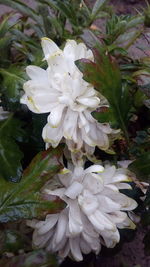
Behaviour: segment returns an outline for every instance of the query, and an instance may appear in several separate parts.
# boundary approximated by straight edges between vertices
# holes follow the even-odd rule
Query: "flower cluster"
[[[101,149],[106,150],[109,148],[109,136],[119,132],[110,128],[109,124],[105,123],[106,124],[99,123],[92,117],[91,112],[100,106],[104,104],[104,98],[98,96],[98,94],[90,84],[83,80],[82,76],[83,76],[75,64],[75,61],[82,58],[93,60],[93,55],[91,50],[87,50],[86,46],[82,43],[78,44],[72,40],[68,40],[63,50],[60,49],[53,41],[43,37],[42,42],[42,46],[44,54],[48,64],[48,68],[45,70],[39,67],[33,66],[27,66],[27,73],[30,78],[31,79],[24,84],[24,89],[25,93],[21,99],[21,103],[26,104],[30,110],[36,113],[45,113],[50,112],[46,126],[44,127],[42,135],[45,142],[55,147],[56,147],[64,137],[68,146],[68,147],[72,152],[79,151],[82,149],[89,152],[91,147],[97,146]]]
[[[28,221],[28,225],[34,228],[33,241],[34,246],[38,248],[45,247],[47,251],[57,252],[58,250],[60,256],[63,258],[70,254],[77,262],[83,260],[82,253],[86,254],[92,252],[99,253],[102,244],[110,248],[114,247],[119,241],[120,237],[118,229],[125,228],[130,228],[134,229],[135,225],[128,217],[127,212],[136,208],[137,204],[134,200],[119,192],[119,189],[131,189],[130,185],[125,181],[128,181],[128,177],[124,169],[116,169],[115,166],[108,166],[104,167],[100,165],[93,165],[84,170],[82,167],[77,167],[65,174],[58,174],[57,178],[60,183],[60,188],[51,191],[51,185],[47,185],[43,192],[47,194],[60,197],[67,204],[65,209],[60,213],[51,215],[47,215],[45,221],[38,221],[36,220]]]
[[[82,253],[87,254],[92,251],[98,254],[102,245],[109,247],[114,247],[119,241],[120,237],[118,229],[123,228],[134,228],[135,226],[128,216],[128,212],[134,210],[137,206],[136,202],[119,191],[121,189],[132,189],[128,182],[128,175],[124,169],[118,169],[114,166],[109,166],[93,165],[88,168],[84,169],[83,165],[78,164],[77,156],[72,156],[73,164],[70,170],[66,169],[65,173],[56,175],[58,188],[54,190],[51,184],[47,183],[42,192],[51,196],[56,196],[62,199],[66,204],[66,208],[59,213],[47,215],[45,221],[40,221],[36,220],[28,221],[28,225],[34,228],[33,241],[34,246],[40,248],[46,248],[47,251],[57,252],[63,258],[69,255],[77,261],[81,261],[83,258]],[[114,138],[119,130],[113,130],[108,123],[99,123],[92,117],[91,112],[100,107],[108,104],[107,100],[96,92],[92,85],[83,80],[83,76],[75,64],[75,61],[82,58],[93,60],[93,56],[92,51],[88,50],[84,44],[69,40],[62,51],[53,41],[43,37],[42,42],[42,46],[48,66],[46,70],[33,66],[27,67],[27,73],[30,78],[24,85],[25,94],[21,97],[21,103],[26,104],[30,110],[36,113],[49,113],[46,124],[43,130],[42,135],[47,147],[51,145],[55,147],[62,141],[66,142],[68,148],[72,155],[85,154],[92,154],[97,146],[103,150],[108,150],[110,143],[110,139]]]

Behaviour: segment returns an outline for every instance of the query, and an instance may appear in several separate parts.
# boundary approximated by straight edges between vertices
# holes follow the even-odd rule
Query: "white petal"
[[[63,212],[61,212],[59,216],[59,217],[56,230],[55,235],[55,241],[57,245],[62,241],[66,233],[67,223],[68,225],[68,220],[67,215]]]
[[[36,228],[38,229],[38,233],[42,235],[43,234],[44,234],[50,230],[56,223],[58,219],[58,214],[53,214],[55,215],[52,215],[47,219],[45,221],[41,221],[36,224]]]
[[[65,192],[65,188],[59,188],[55,190],[50,190],[46,188],[45,188],[43,192],[44,193],[51,195],[57,196],[61,198],[62,198]]]
[[[90,236],[95,239],[99,239],[99,233],[95,231],[95,230],[92,224],[87,217],[87,216],[82,213],[81,212],[81,216],[84,227],[84,231],[83,229],[82,234],[85,233],[89,235]]]
[[[63,51],[65,57],[69,58],[71,60],[69,61],[73,61],[74,63],[75,59],[75,53],[77,45],[76,41],[72,40],[67,40],[66,44]]]
[[[128,176],[124,174],[116,174],[115,176],[114,174],[112,181],[113,183],[118,182],[122,182],[120,181],[124,182],[122,181],[128,181]]]
[[[98,106],[100,102],[99,98],[97,97],[86,98],[84,97],[78,97],[77,99],[78,103],[79,103],[86,106],[90,108],[94,108],[98,107]]]
[[[46,60],[50,59],[49,58],[54,56],[58,54],[59,53],[61,53],[61,51],[57,45],[50,39],[46,38],[42,38],[42,42],[41,43],[42,47],[45,57]]]
[[[76,112],[72,111],[69,107],[65,115],[64,124],[64,137],[67,139],[73,139],[73,135],[76,130],[77,126],[78,112]]]
[[[84,189],[83,194],[81,195],[79,195],[78,200],[80,206],[83,212],[88,216],[94,212],[95,212],[98,207],[98,202],[96,197],[90,193],[90,191]]]
[[[61,250],[60,248],[59,255],[61,258],[66,258],[68,255],[70,251],[69,241],[67,241],[65,245]]]
[[[124,212],[118,211],[114,211],[116,212],[113,212],[109,214],[107,214],[107,216],[112,222],[116,224],[121,223],[125,221],[127,217],[127,214]]]
[[[118,187],[116,188],[121,189],[132,189],[132,186],[127,183],[119,183],[115,185]]]
[[[99,204],[100,208],[101,206],[101,211],[104,212],[108,213],[111,212],[117,211],[120,210],[121,206],[120,204],[116,202],[109,198],[109,196],[102,195],[98,195],[97,197]]]
[[[80,240],[80,246],[82,253],[87,254],[89,254],[91,252],[91,248],[89,244],[82,238]]]
[[[93,172],[100,173],[104,171],[104,167],[100,165],[93,165],[91,166],[86,169],[85,169],[84,173],[89,173]]]
[[[47,78],[47,74],[46,70],[43,69],[37,66],[29,65],[31,66],[27,66],[26,71],[28,76],[33,80],[38,81],[42,81],[43,79],[45,80],[49,79]]]
[[[80,243],[80,238],[78,237],[74,238],[71,238],[69,239],[70,247],[73,258],[77,261],[82,261],[83,259],[80,248],[79,241]]]
[[[51,238],[54,232],[54,229],[49,230],[46,234],[39,235],[38,231],[36,230],[34,231],[33,236],[33,245],[37,248],[41,248],[45,246],[46,244]]]
[[[62,127],[62,125],[60,125],[60,126],[56,128],[53,128],[48,124],[47,123],[43,129],[42,136],[43,138],[46,143],[51,143],[53,147],[56,147],[59,143],[61,140],[63,136]]]
[[[82,184],[76,181],[75,181],[71,184],[70,188],[69,186],[65,192],[65,195],[72,199],[74,199],[82,192],[83,186]]]
[[[96,180],[95,177],[94,178],[93,173],[92,176],[89,172],[89,174],[86,174],[86,175],[83,182],[84,188],[93,193],[93,194],[97,194],[101,192],[103,190],[104,186],[102,182],[96,177]],[[98,176],[97,174],[96,176]]]
[[[27,226],[29,226],[36,229],[36,225],[39,221],[35,219],[31,219],[33,220],[27,220],[26,222]]]
[[[107,184],[106,183],[105,188],[108,188],[112,190],[113,191],[119,192],[118,191],[118,186],[117,188],[116,184]]]
[[[57,106],[53,109],[52,110],[49,116],[48,117],[48,123],[49,123],[51,127],[56,128],[54,127],[58,127],[59,123],[60,124],[62,116],[62,113],[65,107],[66,106],[62,104],[58,104],[58,106]]]
[[[82,235],[83,237],[94,252],[99,253],[99,252],[101,248],[101,246],[99,238],[100,237],[96,238],[91,236],[87,233],[83,232]]]
[[[95,214],[91,214],[93,215],[88,216],[89,219],[92,224],[95,228],[96,230],[100,231],[104,231],[104,225],[100,223],[99,222],[95,216]]]
[[[118,230],[116,228],[116,231],[105,231],[102,233],[101,234],[105,242],[106,247],[111,248],[113,248],[120,240],[120,235]]]
[[[107,218],[103,213],[98,210],[95,210],[97,211],[93,214],[89,216],[88,215],[90,222],[91,220],[91,222],[99,231],[108,230],[114,230],[114,224],[109,220]]]
[[[68,203],[70,208],[69,209],[69,232],[71,237],[73,237],[77,235],[82,232],[83,228],[83,225],[81,219],[80,210],[78,205],[76,201],[72,200],[69,200]]]
[[[132,222],[133,221],[129,219],[128,216],[127,216],[125,220],[122,222],[117,224],[117,227],[121,229],[125,228],[132,229],[134,230],[136,227],[136,225]]]
[[[116,169],[117,168],[113,165],[114,166],[109,166],[105,167],[105,168],[102,174],[101,175],[103,179],[105,184],[111,183],[112,180],[114,175],[115,175]]]

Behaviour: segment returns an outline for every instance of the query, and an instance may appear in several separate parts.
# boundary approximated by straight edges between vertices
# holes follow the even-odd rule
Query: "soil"
[[[150,256],[146,256],[144,252],[144,248],[143,239],[145,234],[147,230],[142,228],[139,226],[135,234],[135,238],[129,242],[125,242],[122,246],[122,248],[119,253],[115,253],[118,248],[114,250],[108,250],[103,249],[99,256],[95,257],[94,255],[90,255],[85,258],[84,262],[78,263],[73,262],[68,259],[64,261],[61,265],[61,267],[150,267]],[[116,11],[116,13],[120,15],[123,14],[136,14],[136,10],[143,10],[141,9],[147,6],[145,0],[110,0],[111,3]],[[12,9],[0,4],[0,16],[8,12]],[[35,6],[35,2],[31,0],[24,0],[26,4],[30,4],[33,8]],[[131,49],[131,53],[135,53],[135,56],[140,56],[140,51],[136,51],[134,46],[133,52]],[[84,0],[86,1],[91,7],[96,0]],[[144,40],[141,40],[140,43],[144,43]],[[146,2],[150,2],[150,0],[149,1]]]

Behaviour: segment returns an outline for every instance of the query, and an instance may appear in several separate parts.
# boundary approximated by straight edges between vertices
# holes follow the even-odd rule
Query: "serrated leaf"
[[[7,267],[45,267],[57,267],[57,261],[55,257],[48,252],[44,251],[46,250],[39,249],[41,250],[36,250],[31,252],[22,254],[14,257],[12,258],[6,258],[0,259],[0,266]]]
[[[35,217],[40,217],[57,209],[62,203],[61,201],[56,203],[52,203],[47,201],[42,198],[40,191],[43,186],[48,180],[52,179],[55,174],[58,173],[62,166],[59,161],[59,157],[61,156],[62,152],[62,145],[56,149],[51,149],[38,153],[36,157],[32,161],[28,168],[26,169],[20,182],[18,183],[12,183],[5,180],[1,180],[0,195],[0,222],[4,222],[15,221],[21,219],[31,219]]]
[[[16,181],[20,180],[20,179],[22,172],[21,160],[23,156],[22,153],[19,148],[15,141],[20,134],[20,125],[19,121],[14,119],[10,116],[7,120],[0,121],[0,165],[1,163],[0,170],[0,176],[8,180]]]
[[[94,118],[98,121],[102,123],[106,123],[107,122],[111,124],[111,125],[116,127],[117,126],[118,128],[118,124],[117,121],[116,121],[113,113],[111,109],[109,108],[102,107],[100,108],[94,112],[92,114]]]
[[[143,180],[148,181],[150,177],[150,152],[147,152],[145,153],[139,157],[133,162],[129,165],[129,169],[135,173],[136,175],[137,173],[138,178],[141,179],[145,179]]]
[[[130,108],[130,99],[129,90],[127,85],[122,83],[121,73],[115,59],[105,52],[100,48],[96,48],[94,51],[95,58],[95,62],[91,62],[90,60],[83,59],[76,61],[76,63],[80,70],[83,74],[84,79],[88,82],[92,84],[102,95],[106,97],[114,114],[116,122],[117,120],[120,127],[123,131],[126,137],[127,141],[129,141],[128,135],[126,127],[128,120],[128,115]]]

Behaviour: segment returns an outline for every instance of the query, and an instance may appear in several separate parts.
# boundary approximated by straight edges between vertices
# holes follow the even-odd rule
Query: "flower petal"
[[[48,123],[49,123],[51,127],[55,128],[58,127],[59,123],[60,124],[62,116],[63,111],[65,107],[66,106],[62,104],[60,105],[59,103],[59,105],[52,109],[52,110],[49,116],[48,117]]]
[[[70,188],[69,186],[65,192],[65,195],[70,198],[72,199],[76,199],[77,196],[81,193],[83,189],[83,185],[80,183],[76,181],[74,181],[70,186]]]
[[[48,81],[48,78],[46,70],[43,69],[37,66],[32,65],[28,65],[30,66],[27,66],[26,70],[27,74],[30,78],[31,79],[37,81],[42,81],[43,79]]]
[[[70,247],[73,258],[77,261],[82,261],[83,259],[81,252],[80,246],[79,241],[80,243],[80,237],[76,237],[74,238],[70,238],[69,243],[70,243]]]
[[[45,57],[46,60],[50,59],[49,58],[54,56],[62,52],[61,51],[59,48],[51,39],[43,37],[41,43],[42,47]]]

